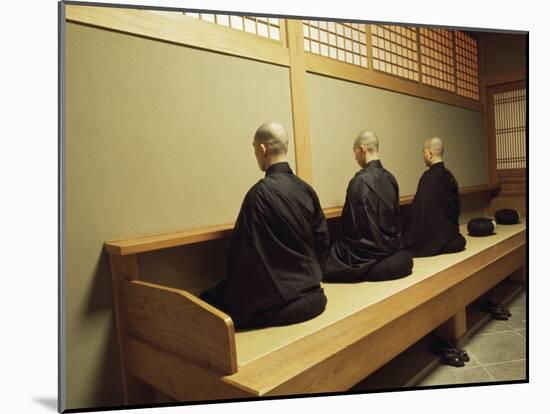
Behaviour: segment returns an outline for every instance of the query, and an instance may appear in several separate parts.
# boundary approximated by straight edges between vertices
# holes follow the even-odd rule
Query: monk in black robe
[[[423,151],[424,160],[428,168],[421,177],[411,208],[410,216],[404,231],[404,241],[406,247],[414,257],[434,256],[438,254],[458,252],[464,250],[466,243],[465,239],[459,232],[460,199],[457,182],[451,172],[446,168],[442,159],[443,155],[443,144],[440,138],[435,137],[426,141]]]
[[[401,238],[401,223],[399,211],[399,190],[397,182],[393,175],[383,167],[378,155],[379,142],[375,133],[371,131],[363,131],[358,135],[353,148],[356,160],[362,168],[352,179],[348,186],[341,220],[343,237],[332,245],[325,267],[325,281],[339,282],[378,281],[396,279],[411,274],[413,262],[409,253],[403,249]]]
[[[325,260],[330,245],[327,224],[316,193],[309,185],[294,175],[286,159],[288,140],[284,127],[276,123],[267,123],[257,130],[253,143],[256,159],[261,170],[266,172],[265,177],[252,187],[244,198],[232,236],[228,259],[227,278],[216,286],[202,293],[201,298],[229,314],[238,328],[249,328],[272,325],[286,325],[313,318],[324,311],[327,301],[320,283],[322,279],[321,263]]]

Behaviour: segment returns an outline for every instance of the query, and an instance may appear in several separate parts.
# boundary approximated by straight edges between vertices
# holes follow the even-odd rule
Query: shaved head
[[[368,130],[364,130],[360,132],[356,139],[355,138],[354,146],[365,145],[368,153],[370,154],[374,154],[378,153],[379,145],[379,141],[377,136],[374,131]]]
[[[441,139],[437,137],[433,137],[425,141],[424,148],[428,149],[434,156],[438,157],[442,157],[443,155],[444,150],[443,143]]]
[[[286,155],[288,148],[288,135],[283,125],[275,122],[268,122],[259,127],[255,134],[254,139],[254,144],[262,144],[266,146],[268,156],[277,156]]]

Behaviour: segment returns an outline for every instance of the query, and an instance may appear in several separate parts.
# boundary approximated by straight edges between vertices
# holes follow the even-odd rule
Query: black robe
[[[401,224],[399,212],[399,190],[397,182],[393,175],[382,167],[382,163],[378,160],[371,161],[352,178],[348,186],[342,214],[342,229],[343,237],[331,247],[330,254],[325,267],[325,281],[353,281],[359,279],[371,270],[376,263],[402,249],[401,234]]]
[[[449,170],[445,166],[443,162],[437,162],[425,171],[420,180],[412,205],[409,219],[403,233],[405,246],[413,257],[420,257],[436,255],[442,252],[449,243],[459,236],[459,227],[460,201],[457,182]]]
[[[316,193],[309,185],[294,175],[287,162],[273,164],[266,172],[266,176],[251,188],[245,197],[232,236],[228,259],[227,278],[225,282],[225,309],[233,319],[237,325],[246,325],[258,314],[293,301],[307,292],[318,288],[322,279],[322,272],[320,262],[324,261],[329,249],[329,235],[326,221]]]

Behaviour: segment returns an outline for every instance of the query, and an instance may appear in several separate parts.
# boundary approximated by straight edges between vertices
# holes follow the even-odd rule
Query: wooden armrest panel
[[[128,334],[139,337],[188,359],[193,362],[215,372],[226,375],[237,372],[234,326],[230,317],[191,294],[185,291],[141,281],[127,281],[124,286],[127,309],[127,326]]]

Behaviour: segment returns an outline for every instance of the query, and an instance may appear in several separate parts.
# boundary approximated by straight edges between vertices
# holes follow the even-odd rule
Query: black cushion
[[[483,236],[487,236],[493,234],[495,230],[495,224],[491,218],[475,218],[468,221],[467,227],[469,235],[478,237]]]
[[[506,225],[519,223],[520,218],[520,214],[517,210],[509,209],[499,209],[495,214],[495,218],[497,223],[500,224],[506,224]]]

